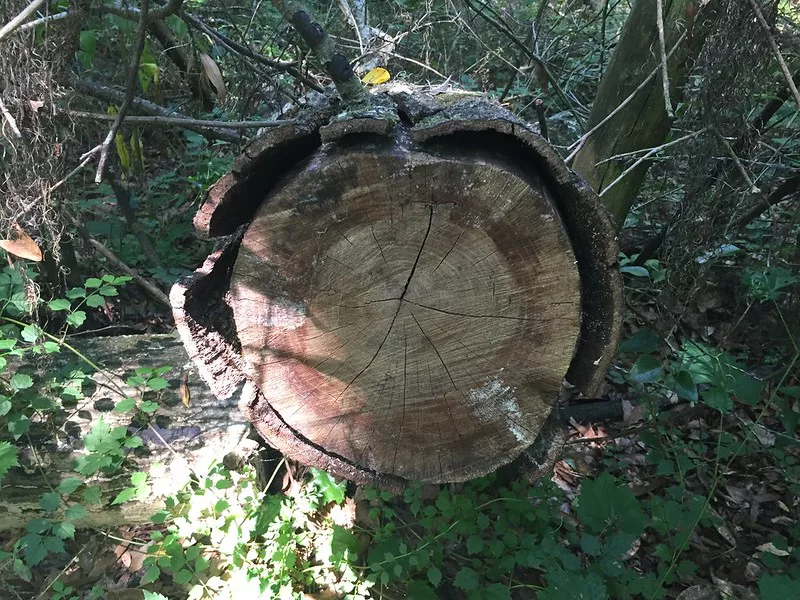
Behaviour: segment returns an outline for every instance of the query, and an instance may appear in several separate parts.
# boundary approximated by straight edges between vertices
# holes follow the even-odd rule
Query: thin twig
[[[131,105],[137,111],[160,117],[185,119],[184,126],[209,138],[232,142],[241,142],[241,135],[234,130],[221,128],[216,125],[201,126],[189,122],[193,120],[175,110],[166,108],[152,102],[139,98],[134,98]],[[73,82],[76,89],[110,102],[120,103],[124,101],[124,93],[102,84],[89,80],[78,79]]]
[[[674,114],[670,97],[670,90],[668,70],[668,63],[666,55],[666,47],[664,27],[663,4],[663,0],[656,0],[657,24],[661,62],[662,82],[664,100],[666,113],[669,119],[674,119]]]
[[[770,27],[763,15],[756,0],[748,0],[756,15],[757,20],[767,36],[769,42],[776,59],[785,78],[788,84],[799,110],[800,108],[800,93],[795,85],[790,71],[781,53],[779,46],[772,35]]]
[[[292,122],[292,120],[239,121],[229,121],[201,120],[179,117],[147,116],[129,116],[125,118],[125,123],[137,123],[161,126],[177,126],[192,129],[204,127],[218,127],[228,129],[251,129],[275,127]],[[114,121],[114,115],[81,111],[63,110],[62,113],[73,118],[102,121]]]
[[[589,138],[608,122],[635,98],[637,94],[648,86],[653,78],[659,73],[661,67],[660,64],[647,75],[640,85],[635,89],[613,110],[609,114],[572,144],[568,149],[571,153],[565,160],[568,166],[571,164],[575,157]],[[667,62],[677,50],[687,36],[687,32],[685,30],[678,39],[666,57]]]
[[[34,28],[40,25],[48,24],[57,21],[66,19],[75,15],[70,12],[62,12],[49,15],[28,22],[18,28],[17,32],[24,32]]]
[[[626,169],[615,179],[599,193],[599,197],[603,197],[606,193],[620,182],[630,173],[649,158],[670,147],[695,137],[707,131],[707,129],[704,129],[691,133],[651,149]]]
[[[11,129],[12,133],[15,138],[20,139],[23,137],[18,127],[15,119],[3,102],[1,97],[0,100],[0,111]]]
[[[37,11],[42,4],[44,4],[44,0],[33,0],[30,4],[4,26],[0,30],[0,41],[6,37],[20,26],[21,26],[28,17]]]
[[[723,146],[731,157],[739,172],[743,179],[747,184],[750,192],[757,195],[761,191],[752,180],[738,156],[729,143],[716,129],[713,129],[713,133],[717,139]]]
[[[89,245],[102,255],[117,268],[136,281],[152,298],[171,310],[171,306],[167,295],[156,286],[130,267],[120,259],[109,249],[99,241],[93,238],[83,226],[79,226],[79,231]]]
[[[111,145],[121,125],[131,106],[138,81],[139,64],[144,47],[148,20],[149,0],[141,0],[140,7],[140,15],[133,49],[126,79],[126,85],[125,98],[107,135],[103,142],[95,178],[95,183],[99,184],[102,180]]]

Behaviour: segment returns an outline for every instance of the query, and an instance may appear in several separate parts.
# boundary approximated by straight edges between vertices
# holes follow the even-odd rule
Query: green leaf
[[[664,375],[664,371],[661,362],[653,356],[649,355],[644,355],[639,357],[630,370],[630,376],[633,381],[640,384],[656,382],[662,380]]]
[[[620,346],[620,351],[624,352],[641,353],[651,353],[658,350],[661,340],[651,329],[644,327],[638,330],[634,335],[624,341]]]
[[[130,411],[136,407],[136,400],[133,398],[126,398],[116,403],[114,407],[114,411],[120,413],[124,413]]]
[[[6,397],[0,395],[0,416],[4,416],[8,414],[12,408],[12,404],[10,400]]]
[[[86,298],[86,292],[84,288],[71,288],[66,294],[67,298],[72,299]]]
[[[110,297],[118,296],[118,291],[114,286],[104,285],[98,289],[99,294]]]
[[[153,413],[157,411],[159,407],[158,403],[153,401],[143,401],[140,405],[140,410],[145,413]]]
[[[169,385],[168,381],[159,377],[158,377],[147,380],[147,387],[154,391],[158,391],[167,388]]]
[[[143,596],[143,600],[170,600],[166,597],[159,593],[146,590],[142,590]]]
[[[0,482],[11,467],[19,466],[18,457],[18,449],[10,443],[3,440],[0,444]]]
[[[478,575],[474,570],[468,567],[462,567],[458,572],[453,582],[453,586],[466,591],[478,589],[479,580]]]
[[[39,504],[43,511],[48,512],[53,512],[59,508],[61,501],[60,496],[58,492],[46,492],[41,498]]]
[[[139,488],[133,487],[129,487],[122,490],[115,498],[112,502],[112,505],[117,505],[132,500],[137,494]]]
[[[146,567],[145,572],[141,580],[141,584],[148,584],[157,581],[159,577],[161,572],[158,566],[154,565],[149,565],[151,566]]]
[[[99,294],[96,293],[91,295],[87,298],[85,303],[87,307],[94,308],[99,308],[105,306],[105,299]]]
[[[60,344],[49,340],[42,343],[46,353],[50,354],[60,352],[61,348]]]
[[[637,266],[624,266],[620,268],[620,272],[626,274],[638,277],[649,277],[649,271],[645,267]]]
[[[405,597],[416,600],[439,600],[439,596],[428,585],[421,581],[413,580],[407,584]]]
[[[30,375],[20,373],[16,373],[11,377],[10,384],[11,388],[17,391],[27,389],[33,386],[34,382]]]
[[[129,438],[124,442],[124,447],[129,449],[141,447],[143,446],[143,441],[141,437],[137,436],[133,436]]]
[[[151,516],[152,523],[159,524],[164,523],[171,513],[166,510],[159,510]]]
[[[698,398],[698,394],[697,387],[690,373],[684,369],[674,374],[674,384],[672,388],[679,398],[682,398],[691,402],[697,402]]]
[[[40,332],[39,328],[34,325],[27,325],[22,329],[21,334],[22,339],[28,342],[33,343],[37,341],[39,336]]]
[[[71,325],[78,327],[84,323],[86,319],[86,312],[79,310],[73,312],[68,315],[66,321]]]
[[[437,588],[441,582],[442,578],[442,574],[439,568],[435,566],[431,566],[427,572],[427,576],[429,581],[434,588]]]
[[[85,507],[80,504],[76,504],[69,506],[65,512],[65,518],[71,521],[79,520],[85,517],[87,513]]]
[[[18,439],[29,431],[30,427],[30,419],[24,415],[19,415],[10,420],[8,425],[8,429],[15,439]]]
[[[479,553],[483,550],[484,544],[482,537],[478,535],[471,535],[467,540],[467,550],[470,555]]]
[[[54,535],[61,539],[74,539],[75,529],[76,529],[73,523],[67,522],[61,522],[53,525],[52,531]]]
[[[593,535],[586,533],[584,533],[581,538],[581,549],[587,554],[591,556],[599,556],[602,552],[602,547],[599,538]]]
[[[720,388],[714,387],[704,391],[702,395],[703,402],[710,407],[715,409],[724,414],[733,409],[733,403],[728,393]]]
[[[130,480],[132,485],[139,487],[144,486],[146,483],[148,478],[147,473],[143,472],[136,472],[130,475]]]
[[[87,486],[83,493],[83,502],[86,504],[99,504],[101,501],[101,488],[95,484],[91,486]]]
[[[631,490],[625,485],[620,485],[614,477],[607,473],[602,473],[593,480],[585,480],[581,486],[581,491],[578,501],[577,514],[586,527],[598,534],[604,531],[609,525],[612,530],[616,528],[633,535],[639,535],[644,530],[646,522],[645,516],[639,503]]]
[[[507,586],[499,583],[495,583],[483,589],[482,595],[481,597],[487,600],[511,600],[512,598],[511,593]]]
[[[88,278],[85,283],[85,287],[90,289],[99,288],[102,284],[103,286],[103,282],[101,279],[95,278]]]
[[[49,302],[48,307],[53,311],[59,311],[68,310],[71,308],[71,304],[69,300],[63,299],[57,299]]]
[[[193,575],[191,571],[187,569],[183,569],[175,573],[173,577],[174,582],[180,585],[184,585],[192,579]]]
[[[338,482],[330,475],[326,472],[312,467],[311,472],[313,485],[322,493],[324,503],[335,502],[337,505],[344,501],[346,485],[346,482]]]
[[[762,598],[765,600],[775,600],[794,597],[797,590],[798,582],[786,575],[773,575],[766,573],[758,579],[758,588]]]

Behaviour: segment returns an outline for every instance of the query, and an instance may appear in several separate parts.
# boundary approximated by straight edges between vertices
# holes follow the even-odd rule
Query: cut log
[[[434,97],[398,88],[372,96],[370,104],[354,112],[318,111],[270,132],[253,144],[211,191],[195,222],[202,233],[229,237],[199,271],[173,288],[171,297],[181,337],[213,390],[223,398],[244,381],[242,407],[259,432],[273,445],[291,457],[358,481],[399,488],[409,479],[437,483],[463,481],[491,472],[533,447],[533,455],[548,456],[559,436],[542,432],[564,386],[576,394],[592,394],[602,378],[617,343],[621,291],[613,226],[589,188],[567,169],[547,143],[505,110],[472,96]]]
[[[213,395],[198,375],[196,367],[189,361],[183,346],[176,337],[163,335],[110,337],[79,340],[72,343],[85,355],[97,360],[110,371],[92,374],[93,385],[83,386],[93,391],[73,408],[64,411],[61,427],[33,428],[29,436],[30,443],[17,442],[22,466],[10,470],[3,480],[0,492],[0,530],[23,526],[30,518],[41,516],[39,498],[66,478],[78,476],[74,469],[76,459],[86,453],[80,438],[101,418],[112,427],[123,426],[143,439],[143,446],[127,453],[123,471],[111,477],[96,476],[88,483],[102,487],[102,503],[85,506],[88,512],[85,518],[75,523],[79,526],[96,527],[148,522],[153,513],[164,507],[164,497],[174,494],[189,482],[192,472],[204,474],[212,464],[222,461],[225,456],[249,450],[248,437],[251,427],[238,407],[235,395],[222,401]],[[172,384],[167,390],[149,393],[148,399],[157,401],[159,408],[150,424],[132,421],[131,413],[116,413],[112,407],[125,397],[114,390],[119,386],[132,397],[136,394],[119,379],[138,367],[160,367],[170,365],[175,369],[164,375]],[[130,472],[148,472],[148,496],[142,500],[110,506],[110,502],[124,488],[130,486]],[[182,376],[188,385],[189,399],[188,407],[179,396],[178,389]],[[57,361],[68,361],[71,357],[66,351]],[[115,385],[108,385],[111,377]]]

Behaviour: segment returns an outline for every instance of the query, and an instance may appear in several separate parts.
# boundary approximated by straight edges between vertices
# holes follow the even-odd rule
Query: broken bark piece
[[[375,103],[381,114],[330,113],[329,124],[301,135],[314,140],[279,179],[256,168],[289,138],[257,141],[235,172],[239,191],[207,209],[203,223],[241,223],[242,231],[173,296],[179,328],[195,360],[206,368],[212,387],[230,389],[212,381],[247,380],[241,407],[260,433],[276,448],[293,458],[349,478],[397,489],[410,479],[438,483],[468,480],[495,470],[530,448],[538,464],[545,464],[560,440],[551,417],[565,374],[577,393],[591,394],[601,380],[618,339],[621,292],[613,227],[589,188],[573,175],[545,142],[507,111],[473,96],[450,96],[413,101],[405,94],[402,106],[424,107],[411,118],[400,106],[401,121],[386,94]]]

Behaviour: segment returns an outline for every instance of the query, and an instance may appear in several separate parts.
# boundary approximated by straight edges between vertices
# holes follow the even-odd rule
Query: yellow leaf
[[[0,240],[0,248],[2,248],[11,254],[16,256],[22,258],[38,262],[42,261],[43,257],[41,250],[35,242],[17,223],[14,223],[17,231],[17,237],[13,240]]]
[[[217,63],[208,55],[204,53],[199,55],[203,68],[203,75],[213,88],[218,96],[220,102],[224,102],[227,94],[222,74]]]
[[[385,68],[377,67],[368,72],[362,79],[362,83],[363,82],[368,85],[376,85],[381,84],[387,82],[391,78],[390,74]]]
[[[120,132],[115,135],[115,144],[122,168],[124,173],[129,173],[131,168],[131,161],[129,152],[123,136]]]
[[[188,372],[183,370],[181,377],[179,392],[180,397],[184,405],[188,408],[190,405],[190,393],[188,383]]]

